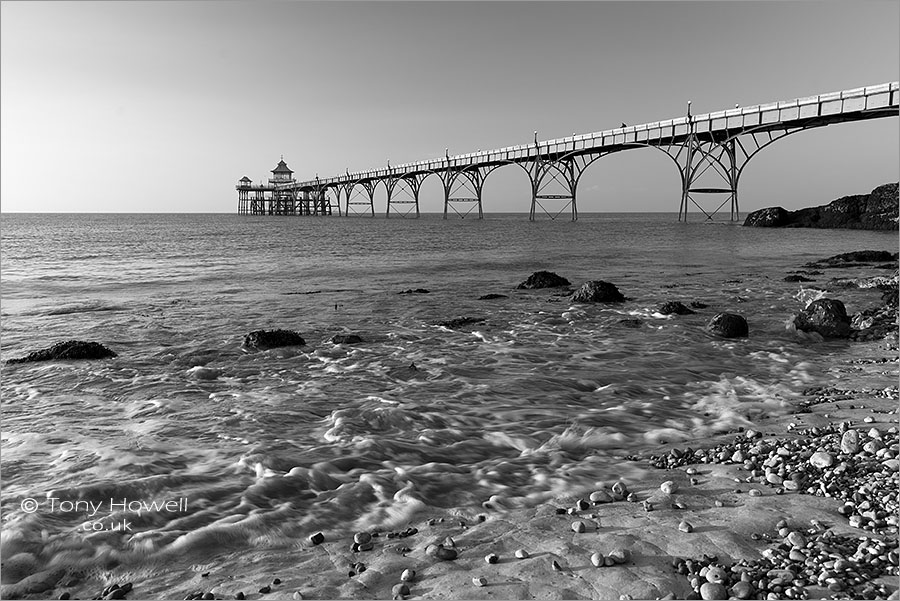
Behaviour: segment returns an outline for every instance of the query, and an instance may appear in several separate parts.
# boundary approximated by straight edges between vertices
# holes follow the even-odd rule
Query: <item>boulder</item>
[[[116,353],[99,343],[73,340],[58,343],[49,348],[35,351],[24,357],[8,360],[6,364],[12,364],[30,362],[68,360],[81,360],[100,359],[116,357]]]
[[[361,343],[362,341],[361,337],[355,334],[337,334],[332,337],[331,342],[334,344],[352,344]]]
[[[898,183],[889,183],[876,188],[868,194],[846,196],[833,201],[826,205],[806,208],[795,211],[787,211],[781,207],[771,207],[752,212],[745,219],[744,226],[769,227],[845,228],[849,229],[892,230],[898,229]]]
[[[572,296],[572,301],[577,303],[594,302],[622,302],[626,299],[619,291],[614,284],[604,281],[597,280],[584,283]]]
[[[749,331],[748,325],[746,320],[743,316],[736,314],[723,312],[716,315],[706,324],[706,331],[715,335],[727,338],[744,337],[748,337]]]
[[[668,301],[659,307],[657,311],[662,314],[666,315],[673,314],[683,315],[692,314],[696,312],[690,309],[680,302],[676,301]]]
[[[244,337],[244,346],[251,348],[263,349],[267,349],[288,346],[301,346],[306,344],[305,341],[299,333],[291,330],[277,329],[279,330],[259,330],[251,332]]]
[[[847,338],[851,332],[850,319],[846,312],[844,304],[839,300],[823,298],[812,302],[794,318],[794,323],[798,330],[806,332],[816,332],[827,338]]]
[[[816,280],[797,274],[792,274],[783,278],[783,281],[788,282],[813,282]]]
[[[539,271],[534,273],[523,282],[518,285],[516,289],[533,289],[548,288],[570,286],[571,284],[567,279],[549,271]]]

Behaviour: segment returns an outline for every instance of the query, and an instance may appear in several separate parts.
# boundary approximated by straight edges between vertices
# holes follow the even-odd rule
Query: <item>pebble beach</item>
[[[665,452],[621,458],[638,477],[597,483],[596,489],[558,498],[532,508],[507,509],[501,496],[486,499],[481,507],[442,512],[423,512],[389,530],[355,531],[351,524],[337,524],[282,549],[221,557],[186,583],[181,575],[144,584],[141,594],[157,598],[214,599],[897,599],[898,554],[897,521],[898,497],[896,387],[877,390],[810,390],[809,405],[784,418],[767,423],[762,430],[726,434],[689,448],[672,444]],[[866,365],[896,371],[896,362],[874,361]],[[83,599],[93,591],[80,586]]]
[[[265,565],[273,582],[240,576],[246,556],[223,558],[222,563],[191,582],[176,584],[185,599],[774,599],[898,599],[898,464],[897,386],[881,389],[809,391],[809,404],[757,431],[751,430],[719,436],[689,448],[671,444],[666,452],[621,458],[638,477],[597,483],[596,490],[558,498],[530,509],[508,509],[499,495],[470,510],[421,514],[393,530],[361,532],[340,525],[315,534],[289,548],[255,555],[249,563]],[[897,362],[875,359],[866,364],[895,372]]]

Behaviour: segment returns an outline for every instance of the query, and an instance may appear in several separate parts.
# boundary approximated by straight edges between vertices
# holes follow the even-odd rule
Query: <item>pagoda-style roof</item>
[[[251,183],[252,181],[248,176],[244,176],[238,181],[242,182]]]
[[[276,168],[272,170],[272,174],[279,173],[285,173],[292,174],[293,172],[286,164],[282,158],[276,167]]]

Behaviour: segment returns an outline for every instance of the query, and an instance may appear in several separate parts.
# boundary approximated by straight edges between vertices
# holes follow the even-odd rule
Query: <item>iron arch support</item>
[[[449,167],[437,173],[442,181],[444,189],[444,204],[443,219],[447,219],[451,208],[462,220],[477,208],[479,220],[483,218],[483,207],[482,198],[483,186],[486,176],[499,166],[497,165],[479,165],[475,164],[457,168]],[[463,211],[456,209],[458,204],[469,207]]]
[[[419,194],[423,180],[431,173],[405,173],[400,175],[389,178],[385,184],[387,191],[386,219],[390,217],[391,212],[393,205],[400,204],[414,205],[404,212],[397,211],[400,216],[405,218],[415,210],[415,218],[420,218]],[[394,199],[394,190],[400,191],[401,190],[406,193],[406,199]]]
[[[374,200],[375,186],[378,182],[368,179],[359,179],[345,184],[346,196],[346,206],[345,215],[348,216],[352,213],[359,214],[358,211],[351,209],[351,205],[368,206],[369,210],[370,216],[374,217],[375,213],[374,208]],[[354,191],[357,187],[361,187],[366,193],[368,199],[358,200],[354,200]]]

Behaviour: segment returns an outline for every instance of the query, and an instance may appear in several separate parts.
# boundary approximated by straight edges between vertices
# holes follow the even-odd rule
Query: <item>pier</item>
[[[384,186],[387,194],[386,216],[419,217],[419,192],[426,177],[438,176],[444,190],[444,219],[452,212],[462,218],[474,213],[479,219],[483,217],[482,189],[487,176],[500,167],[515,165],[527,172],[531,185],[530,221],[542,215],[554,219],[567,213],[574,222],[578,217],[576,189],[581,176],[594,161],[614,153],[648,146],[666,154],[677,166],[681,180],[679,221],[687,220],[689,210],[699,211],[708,220],[727,207],[732,221],[739,216],[738,187],[740,177],[749,161],[765,148],[788,135],[832,124],[898,116],[900,105],[900,82],[893,82],[796,99],[693,115],[690,100],[683,117],[548,140],[541,140],[535,131],[532,143],[496,149],[442,157],[363,171],[297,182],[282,158],[268,182],[254,185],[247,176],[237,184],[239,214],[268,215],[332,215],[347,216],[351,214],[375,216],[374,195],[378,186]]]

